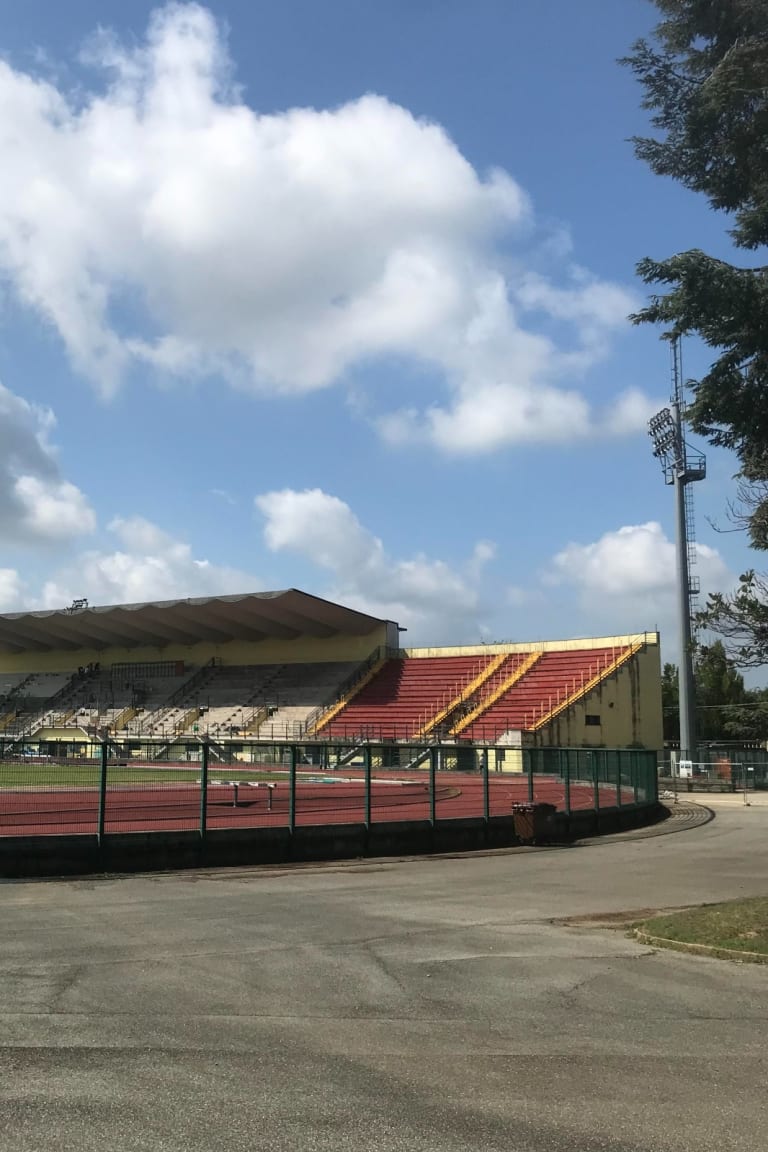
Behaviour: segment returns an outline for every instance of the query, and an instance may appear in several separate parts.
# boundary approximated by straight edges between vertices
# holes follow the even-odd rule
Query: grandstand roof
[[[95,607],[85,606],[52,611],[0,614],[0,651],[12,652],[90,649],[103,650],[113,647],[134,648],[145,645],[160,647],[168,644],[225,643],[235,640],[261,641],[268,638],[293,639],[303,636],[327,638],[337,635],[367,635],[385,621],[294,589],[279,591]]]

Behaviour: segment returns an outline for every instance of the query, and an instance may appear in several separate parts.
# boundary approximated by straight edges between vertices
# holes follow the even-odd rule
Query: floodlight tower
[[[671,343],[672,383],[670,406],[661,410],[649,421],[649,432],[654,443],[653,453],[661,462],[666,484],[674,486],[675,502],[678,616],[680,652],[679,665],[679,688],[680,760],[693,760],[697,743],[693,663],[693,631],[692,619],[699,590],[698,580],[691,577],[690,569],[696,558],[692,495],[688,488],[690,484],[704,479],[706,472],[705,456],[687,445],[684,435],[686,410],[680,342],[676,337]]]

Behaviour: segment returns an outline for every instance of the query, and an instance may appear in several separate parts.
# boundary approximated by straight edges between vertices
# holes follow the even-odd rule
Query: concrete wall
[[[522,748],[510,746],[503,749],[495,749],[491,750],[489,765],[489,771],[521,774],[524,769]]]
[[[434,648],[409,648],[404,650],[406,655],[415,658],[441,656],[495,655],[504,654],[556,651],[569,651],[599,648],[624,648],[640,643],[658,647],[659,635],[656,631],[632,634],[531,642],[517,642]]]
[[[402,822],[374,825],[368,830],[362,825],[298,827],[292,835],[287,827],[209,832],[204,840],[196,833],[142,833],[109,835],[100,846],[95,836],[0,837],[0,878],[43,876],[83,875],[96,872],[135,872],[218,866],[236,866],[360,858],[368,856],[400,856],[518,846],[513,817],[503,816],[488,820],[470,819],[439,822],[434,828],[427,822]],[[560,841],[628,829],[665,818],[666,810],[654,805],[591,812],[559,813],[552,837]]]
[[[652,749],[663,749],[660,647],[652,642],[632,658],[593,691],[553,720],[548,726],[530,735],[526,742],[535,746],[564,747],[596,747],[623,748],[634,746]],[[599,718],[600,724],[587,724],[587,716]]]
[[[29,743],[35,745],[38,741],[43,742],[90,743],[93,739],[82,727],[44,727],[35,732],[34,737],[29,739]]]
[[[364,661],[377,647],[386,645],[389,637],[387,625],[383,623],[366,636],[342,636],[327,638],[304,637],[293,640],[268,639],[259,642],[237,641],[225,644],[203,643],[193,645],[171,644],[164,646],[144,645],[130,648],[80,649],[74,651],[28,652],[16,654],[0,653],[0,674],[12,672],[46,672],[75,671],[79,666],[99,662],[104,669],[113,664],[167,661],[181,661],[190,666],[203,666],[215,658],[225,665],[238,665],[340,661]]]

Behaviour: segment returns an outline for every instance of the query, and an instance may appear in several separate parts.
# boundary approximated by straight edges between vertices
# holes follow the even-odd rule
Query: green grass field
[[[99,765],[95,763],[24,763],[16,761],[0,762],[0,788],[37,787],[96,787],[99,783]],[[110,765],[108,769],[108,785],[139,785],[157,783],[168,785],[198,782],[200,777],[200,765],[166,769],[136,766],[124,767]],[[234,765],[230,767],[209,768],[209,781],[234,780],[267,782],[287,779],[285,772],[248,770]]]
[[[768,898],[758,897],[699,907],[653,918],[638,926],[646,932],[657,937],[683,943],[699,944],[721,949],[758,953],[768,955]]]

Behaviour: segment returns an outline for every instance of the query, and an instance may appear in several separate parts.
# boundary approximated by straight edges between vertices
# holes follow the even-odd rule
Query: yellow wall
[[[616,748],[638,745],[652,749],[663,748],[660,650],[658,644],[649,644],[585,697],[567,709],[546,726],[529,737],[528,743],[538,746],[568,747],[601,746]],[[602,723],[598,726],[586,725],[586,714],[599,715]]]
[[[523,772],[523,754],[521,748],[515,747],[506,747],[503,752],[503,757],[499,750],[492,750],[490,754],[489,767],[490,772],[497,772],[514,773],[519,774]]]
[[[83,728],[75,728],[47,727],[39,730],[35,733],[34,737],[29,740],[30,744],[35,744],[39,741],[72,742],[93,742],[93,737],[89,736]]]
[[[365,660],[378,646],[387,644],[387,625],[383,624],[367,635],[324,638],[305,637],[294,640],[269,639],[259,642],[232,642],[225,644],[202,643],[190,646],[178,644],[97,650],[79,649],[74,651],[26,652],[18,654],[0,653],[0,674],[14,672],[49,672],[74,671],[78,666],[99,662],[104,669],[115,663],[138,663],[162,661],[182,661],[189,666],[203,666],[215,658],[225,665],[237,665]]]
[[[493,655],[505,653],[511,654],[525,652],[567,651],[597,648],[623,648],[642,642],[650,646],[659,644],[659,634],[655,632],[646,633],[532,642],[489,644],[436,648],[412,648],[404,650],[406,655],[414,658],[441,656]]]

